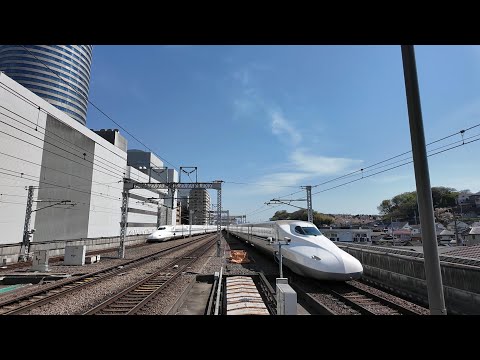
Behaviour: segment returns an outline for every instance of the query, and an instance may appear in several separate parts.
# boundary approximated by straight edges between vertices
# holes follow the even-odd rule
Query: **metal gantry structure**
[[[284,204],[301,209],[305,209],[304,207],[300,207],[295,205],[292,205],[291,202],[298,201],[305,201],[307,202],[307,206],[306,211],[307,209],[308,220],[306,221],[313,223],[313,216],[312,197],[311,192],[312,186],[302,186],[300,187],[306,189],[307,194],[307,198],[305,199],[272,199],[264,204],[267,204],[265,205],[276,204]]]
[[[312,199],[311,190],[312,186],[305,186],[304,188],[306,189],[307,193],[307,208],[308,218],[308,222],[313,223],[313,216]]]
[[[125,254],[125,241],[127,226],[128,205],[129,191],[135,189],[145,189],[149,190],[166,189],[173,191],[180,189],[212,189],[217,190],[217,256],[220,256],[221,232],[221,188],[222,180],[201,183],[197,182],[193,183],[170,182],[162,183],[142,183],[133,181],[125,178],[124,181],[124,188],[122,194],[122,207],[120,239],[120,244],[118,252],[119,258],[124,258]]]

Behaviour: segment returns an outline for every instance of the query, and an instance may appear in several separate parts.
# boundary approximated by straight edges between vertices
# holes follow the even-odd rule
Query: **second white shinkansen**
[[[210,233],[217,231],[217,225],[191,225],[191,229],[189,225],[162,225],[155,231],[147,237],[147,242],[160,242],[180,238],[187,237],[191,235],[196,235]]]

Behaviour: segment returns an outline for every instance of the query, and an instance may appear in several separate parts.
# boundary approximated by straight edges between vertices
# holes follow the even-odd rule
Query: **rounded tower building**
[[[13,79],[85,126],[86,122],[92,55],[92,45],[0,45],[0,70]],[[59,75],[64,81],[60,80]]]

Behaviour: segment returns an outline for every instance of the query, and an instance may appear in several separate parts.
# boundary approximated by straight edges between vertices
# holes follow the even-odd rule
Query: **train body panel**
[[[342,281],[360,278],[363,272],[363,267],[357,259],[339,248],[319,231],[314,224],[305,221],[289,220],[278,221],[255,224],[246,224],[229,226],[229,232],[242,239],[251,243],[257,248],[270,253],[278,251],[277,239],[283,240],[290,237],[290,243],[282,248],[283,261],[285,265],[297,274],[322,280],[331,280]]]
[[[147,242],[159,242],[171,240],[186,237],[190,235],[196,235],[210,233],[217,231],[217,225],[192,225],[190,230],[190,225],[162,225],[155,231],[147,237]]]

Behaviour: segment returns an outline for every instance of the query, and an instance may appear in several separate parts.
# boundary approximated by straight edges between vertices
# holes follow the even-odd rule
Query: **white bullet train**
[[[147,242],[161,242],[190,236],[190,225],[162,225],[155,231],[147,237]],[[217,225],[191,225],[191,236],[196,235],[210,233],[217,231]]]
[[[278,238],[282,244],[281,250],[284,265],[297,274],[321,280],[347,281],[360,278],[363,272],[362,264],[354,257],[336,246],[333,242],[323,235],[314,224],[305,221],[291,220],[281,220],[261,223],[230,225],[228,231],[232,234],[252,244],[258,249],[271,253],[278,252]],[[285,238],[289,241],[288,245],[283,245]]]

